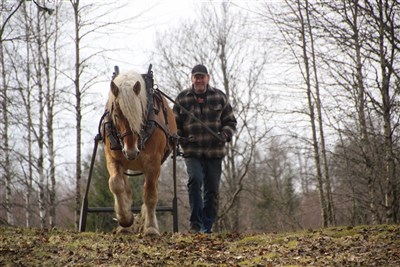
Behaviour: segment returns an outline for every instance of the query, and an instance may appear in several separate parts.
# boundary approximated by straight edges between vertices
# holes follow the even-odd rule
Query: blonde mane
[[[109,95],[108,106],[114,101],[118,102],[121,110],[124,115],[128,121],[130,125],[132,132],[139,134],[143,123],[145,122],[145,118],[147,111],[147,97],[145,84],[144,80],[140,74],[134,71],[130,71],[128,72],[119,74],[114,80],[115,85],[119,88],[119,92],[117,97],[114,96],[110,89]],[[140,83],[140,91],[138,95],[134,92],[133,87],[138,80]]]

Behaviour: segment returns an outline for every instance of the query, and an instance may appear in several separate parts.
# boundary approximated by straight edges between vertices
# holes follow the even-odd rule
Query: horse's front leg
[[[160,168],[158,167],[147,171],[145,174],[145,181],[143,193],[143,203],[141,211],[141,215],[144,220],[144,231],[145,235],[160,235],[156,215],[156,208],[158,201],[158,180],[160,173]]]
[[[119,225],[123,227],[130,227],[133,223],[134,218],[131,210],[132,200],[132,191],[128,183],[127,177],[124,173],[124,169],[120,166],[116,166],[115,164],[109,164],[108,168],[110,176],[109,181],[109,186],[110,190],[113,194],[114,198],[114,207]]]

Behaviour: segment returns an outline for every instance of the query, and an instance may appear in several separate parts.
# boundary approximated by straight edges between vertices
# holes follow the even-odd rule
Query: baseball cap
[[[196,75],[200,74],[204,75],[208,75],[208,71],[206,67],[203,65],[199,64],[195,66],[194,66],[192,70],[192,75]]]

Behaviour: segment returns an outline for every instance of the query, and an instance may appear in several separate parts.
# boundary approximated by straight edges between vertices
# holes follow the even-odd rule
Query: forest
[[[391,0],[349,0],[327,1],[303,0],[217,1],[195,2],[196,13],[174,25],[159,28],[151,46],[145,45],[144,51],[133,51],[124,42],[150,43],[135,37],[137,31],[146,31],[146,16],[151,18],[151,9],[135,8],[136,2],[120,1],[109,2],[82,0],[0,0],[0,87],[1,113],[0,134],[0,224],[44,228],[61,227],[77,229],[93,148],[93,139],[97,132],[114,66],[139,69],[144,74],[151,63],[157,87],[173,98],[181,91],[190,86],[190,69],[199,62],[207,66],[211,75],[211,84],[225,92],[230,100],[238,121],[237,133],[227,147],[227,155],[224,159],[216,230],[236,232],[273,232],[321,227],[393,224],[400,223],[400,146],[399,142],[400,74],[400,2]],[[101,144],[97,152],[89,198],[90,206],[112,206],[113,200],[108,187],[108,176]],[[182,158],[177,157],[177,188],[180,232],[188,229],[187,179]],[[172,160],[164,162],[159,183],[160,205],[169,205],[173,197]],[[116,226],[113,214],[89,214],[88,229],[92,231],[109,230]],[[134,206],[140,206],[143,177],[129,177],[134,193]],[[172,219],[168,213],[159,214],[160,230],[171,231]],[[146,63],[134,62],[139,57],[147,58]]]

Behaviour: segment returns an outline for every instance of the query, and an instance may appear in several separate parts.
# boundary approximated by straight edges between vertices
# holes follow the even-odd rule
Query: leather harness
[[[163,163],[166,159],[171,149],[168,139],[172,138],[168,125],[169,124],[168,119],[167,109],[164,104],[162,96],[159,90],[153,90],[153,79],[150,64],[148,74],[142,75],[146,82],[147,102],[147,115],[146,120],[141,129],[139,136],[138,146],[139,150],[144,149],[146,143],[152,135],[157,127],[163,130],[167,138],[167,144],[162,161]],[[121,139],[120,133],[118,131],[112,121],[110,111],[107,109],[101,118],[99,125],[99,132],[102,137],[104,144],[107,136],[110,142],[110,148],[113,150],[122,150]],[[116,65],[112,80],[120,73],[118,67]],[[157,115],[162,112],[162,117]]]

